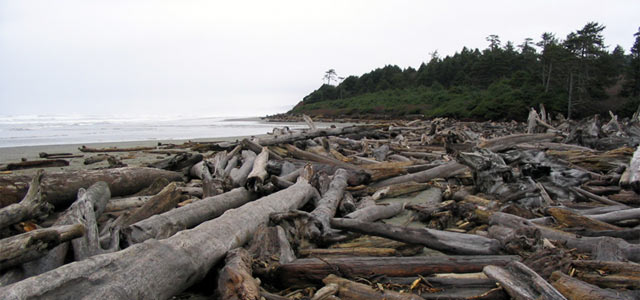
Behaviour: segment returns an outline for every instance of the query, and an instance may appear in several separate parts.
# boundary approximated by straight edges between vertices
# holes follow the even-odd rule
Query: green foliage
[[[618,45],[611,53],[607,51],[602,33],[606,26],[591,21],[582,28],[569,34],[564,41],[557,39],[553,33],[543,33],[540,42],[534,43],[529,37],[516,47],[510,40],[502,44],[498,35],[487,36],[488,46],[484,50],[464,48],[453,55],[442,58],[435,51],[428,62],[421,64],[417,70],[413,68],[402,69],[391,64],[359,76],[349,76],[337,85],[330,85],[337,75],[333,69],[326,72],[324,79],[328,82],[305,97],[290,113],[308,113],[342,115],[376,114],[394,116],[413,114],[422,114],[428,117],[446,116],[467,119],[523,119],[527,117],[529,107],[543,103],[550,112],[567,114],[570,108],[572,116],[581,117],[598,109],[614,109],[606,106],[607,99],[622,99],[623,103],[634,102],[623,97],[640,94],[640,28],[631,51],[631,55],[625,55],[623,48]],[[629,111],[633,105],[628,103],[624,108]],[[624,84],[623,88],[612,88]]]

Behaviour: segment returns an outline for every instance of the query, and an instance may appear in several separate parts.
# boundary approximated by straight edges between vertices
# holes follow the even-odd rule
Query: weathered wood
[[[635,151],[627,169],[629,173],[629,184],[636,193],[640,193],[640,144]]]
[[[369,206],[355,211],[345,216],[345,218],[355,219],[364,222],[373,222],[381,219],[385,219],[390,218],[398,214],[404,210],[405,203],[394,203],[392,204],[386,204]]]
[[[256,231],[249,244],[248,249],[252,255],[254,263],[254,273],[258,274],[262,277],[268,277],[274,269],[275,269],[281,264],[291,263],[296,257],[284,230],[281,226],[268,226],[261,225]]]
[[[319,289],[316,292],[311,299],[312,300],[325,300],[330,299],[329,297],[333,296],[337,293],[339,289],[338,285],[334,283],[330,283]]]
[[[0,271],[38,258],[54,247],[63,242],[82,236],[84,233],[84,226],[80,224],[59,226],[43,229],[38,229],[4,239],[0,240]]]
[[[73,249],[73,257],[77,260],[81,260],[91,256],[117,250],[114,246],[112,249],[103,250],[100,246],[99,241],[98,227],[96,220],[103,212],[110,197],[110,192],[106,182],[97,182],[86,190],[82,188],[78,191],[78,198],[55,222],[52,226],[61,226],[77,224],[78,223],[84,226],[85,230],[85,234],[81,237],[73,240],[69,243],[62,243],[54,248],[38,259],[25,264],[22,267],[25,276],[35,276],[56,268],[63,265],[67,260],[69,248]]]
[[[569,187],[570,190],[591,200],[593,200],[604,204],[611,205],[625,206],[624,204],[614,201],[602,196],[599,196],[584,190],[578,187]]]
[[[72,158],[83,157],[83,155],[75,155],[72,153],[52,153],[40,152],[39,155],[40,158],[49,158],[53,159],[56,158]]]
[[[157,147],[140,147],[118,148],[114,147],[108,148],[94,148],[88,147],[84,145],[77,149],[83,152],[131,152],[138,151],[153,150]]]
[[[415,173],[404,175],[399,176],[379,181],[369,186],[372,187],[379,188],[391,185],[410,182],[412,181],[414,182],[423,183],[436,178],[441,178],[453,176],[463,173],[468,168],[463,165],[456,162],[449,162],[433,168],[427,170]]]
[[[640,289],[640,264],[629,262],[609,262],[590,260],[572,260],[572,266],[576,268],[575,276],[579,279],[603,288],[628,289]]]
[[[357,283],[331,274],[326,277],[323,281],[326,285],[335,284],[339,286],[338,292],[337,294],[340,299],[345,300],[359,300],[363,299],[380,300],[423,300],[421,296],[409,293],[401,293],[390,290],[377,290],[371,287],[361,283]]]
[[[517,300],[542,299],[546,299],[550,300],[555,299],[560,300],[567,299],[539,275],[525,265],[517,261],[508,263],[504,268],[491,265],[484,267],[483,271],[488,277],[497,281],[507,292],[510,296]]]
[[[217,292],[219,299],[226,300],[259,300],[260,296],[259,283],[256,279],[252,277],[252,259],[248,251],[243,248],[237,248],[228,252],[225,261],[225,265],[220,272],[218,280],[218,288]]]
[[[95,256],[91,259],[66,265],[41,275],[29,278],[0,289],[0,293],[6,300],[19,299],[50,298],[71,299],[167,299],[205,277],[208,272],[228,251],[245,243],[258,226],[267,222],[269,214],[298,208],[315,195],[315,189],[307,182],[302,180],[286,190],[280,191],[232,210],[213,220],[205,222],[192,229],[183,231],[167,239],[159,241],[152,239],[117,252]]]
[[[365,125],[361,126],[352,126],[336,128],[323,128],[315,130],[310,131],[278,136],[267,138],[261,138],[258,143],[263,146],[268,146],[273,145],[290,143],[301,140],[311,139],[322,136],[334,136],[351,134],[355,134],[372,130],[379,128],[384,126],[372,125]]]
[[[253,168],[253,166],[256,156],[254,152],[245,150],[240,153],[243,159],[243,162],[240,168],[231,170],[229,176],[231,180],[234,187],[242,187],[244,186],[249,175]]]
[[[170,181],[182,181],[182,176],[180,173],[152,168],[130,167],[121,168],[94,170],[83,170],[56,172],[48,172],[43,175],[41,182],[41,191],[43,199],[48,202],[59,208],[65,207],[69,205],[75,200],[78,189],[83,188],[87,188],[99,181],[103,181],[108,183],[112,196],[116,197],[133,194],[149,186],[157,179],[163,177]],[[32,179],[30,177],[9,175],[0,177],[0,204],[3,206],[16,202],[26,194],[27,180]]]
[[[201,223],[219,216],[229,209],[239,207],[252,200],[256,199],[256,195],[248,191],[244,188],[237,188],[226,193],[211,197],[206,198],[191,204],[164,212],[139,221],[128,226],[122,229],[124,235],[126,240],[129,244],[139,243],[151,238],[160,239],[168,238],[179,231],[193,227]]]
[[[20,203],[15,203],[0,209],[0,229],[27,219],[45,217],[52,211],[52,207],[42,196],[41,180],[44,174],[44,170],[39,170],[32,179],[27,193]]]
[[[376,189],[373,193],[372,198],[377,201],[386,198],[391,198],[407,194],[424,190],[429,188],[434,185],[427,183],[405,182],[391,185],[382,188]]]
[[[172,209],[180,202],[181,194],[175,183],[171,183],[161,191],[161,192],[154,196],[129,215],[118,221],[115,226],[124,228],[125,227],[150,217],[154,215],[162,213]]]
[[[552,273],[550,281],[552,285],[569,300],[627,300],[638,299],[630,295],[618,291],[602,289],[596,286],[584,282],[578,279],[573,278],[560,272],[557,271]]]
[[[269,175],[266,169],[269,156],[268,148],[263,147],[262,152],[255,158],[251,172],[248,175],[247,180],[245,184],[248,190],[255,192],[260,192],[265,181]]]
[[[494,152],[499,152],[510,148],[518,144],[538,142],[551,141],[558,136],[554,133],[546,133],[542,134],[515,134],[496,138],[484,141],[478,144],[478,147],[484,148],[490,150]]]
[[[180,153],[172,157],[151,163],[147,165],[149,167],[167,170],[174,171],[180,171],[184,169],[190,169],[194,165],[203,160],[202,154]]]
[[[622,230],[622,228],[600,221],[594,218],[583,216],[566,209],[555,207],[549,207],[546,211],[552,216],[560,223],[568,227],[578,227],[587,229],[592,230]],[[640,212],[640,209],[637,210]]]
[[[390,248],[355,247],[353,248],[332,248],[326,249],[320,248],[300,249],[297,254],[301,257],[358,257],[371,256],[375,257],[390,256],[400,256],[401,253],[396,249]]]
[[[625,209],[606,213],[595,215],[588,215],[587,217],[603,222],[612,223],[625,220],[636,219],[640,219],[640,208],[633,208],[629,209]]]
[[[390,277],[410,277],[418,275],[424,276],[437,273],[461,273],[480,272],[487,265],[505,266],[510,261],[521,259],[517,256],[486,256],[423,256],[401,257],[346,257],[310,258],[298,259],[290,263],[282,264],[276,271],[276,277],[282,286],[303,285],[311,283],[317,283],[329,274],[342,274],[349,277],[368,276],[372,274],[383,275]]]
[[[69,162],[65,160],[61,159],[48,159],[46,160],[22,161],[21,162],[9,163],[3,168],[6,170],[18,170],[36,168],[61,167],[68,166]]]
[[[318,240],[329,234],[333,233],[330,223],[332,218],[335,216],[339,203],[343,196],[347,183],[347,178],[348,174],[346,170],[342,169],[338,169],[335,174],[329,186],[329,188],[319,201],[317,207],[311,212],[311,216],[314,218],[313,222],[307,223],[307,228],[304,229],[306,235],[313,240]]]
[[[429,248],[451,254],[485,254],[483,255],[497,254],[500,249],[500,243],[496,240],[476,235],[436,230],[425,228],[414,228],[404,227],[379,223],[363,222],[356,220],[335,218],[331,220],[331,224],[334,228],[346,230],[364,234],[380,236],[408,243],[424,245]]]
[[[362,168],[358,166],[343,162],[339,160],[332,158],[323,156],[306,151],[300,149],[292,145],[286,144],[285,143],[285,147],[290,154],[294,157],[300,159],[308,160],[325,164],[333,165],[342,168],[353,170],[362,170]]]

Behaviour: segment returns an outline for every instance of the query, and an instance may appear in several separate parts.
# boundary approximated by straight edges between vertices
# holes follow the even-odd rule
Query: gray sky
[[[640,1],[487,1],[302,1],[200,1],[196,0],[166,1],[14,0],[0,0],[0,114],[133,114],[248,115],[274,113],[291,107],[320,85],[325,71],[333,67],[340,76],[358,75],[388,64],[417,68],[436,49],[442,56],[452,54],[463,47],[486,48],[485,36],[497,33],[503,42],[510,40],[518,44],[527,36],[537,41],[544,31],[555,32],[560,39],[592,20],[608,26],[604,32],[605,40],[611,49],[620,43],[628,52],[640,23]]]

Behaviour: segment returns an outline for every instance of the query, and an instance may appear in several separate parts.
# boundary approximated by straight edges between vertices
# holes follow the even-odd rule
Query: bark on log
[[[557,271],[552,273],[551,277],[552,285],[569,300],[627,300],[638,299],[630,295],[618,291],[602,289],[596,286],[584,282],[578,279],[573,278],[560,272]]]
[[[13,163],[9,163],[3,168],[6,170],[18,170],[36,168],[60,167],[68,166],[69,162],[65,160],[61,159],[49,159],[45,160],[25,161]]]
[[[389,290],[385,290],[381,291],[364,284],[354,282],[331,274],[326,277],[323,281],[326,285],[335,284],[339,286],[338,293],[338,297],[343,300],[359,300],[363,299],[380,300],[423,300],[421,296],[409,293],[401,293]]]
[[[8,300],[17,299],[53,298],[60,299],[167,299],[202,279],[208,272],[228,251],[245,243],[258,226],[268,222],[269,214],[299,208],[310,198],[315,195],[315,189],[307,182],[303,180],[289,188],[249,203],[239,208],[228,211],[220,217],[202,224],[190,230],[183,231],[167,239],[159,241],[152,239],[118,252],[95,256],[91,259],[66,265],[38,276],[32,277],[0,289],[0,293]]]
[[[452,254],[485,254],[483,255],[497,254],[500,249],[500,243],[496,240],[476,235],[436,230],[425,228],[414,228],[404,227],[379,223],[361,222],[356,220],[344,219],[332,219],[331,224],[334,228],[346,230],[364,234],[380,236],[395,240],[413,244],[420,244],[433,249]]]
[[[122,231],[128,244],[132,244],[139,243],[151,238],[160,239],[164,239],[173,235],[179,231],[193,227],[201,223],[219,216],[230,209],[239,207],[250,201],[256,199],[256,195],[248,191],[244,188],[237,188],[223,194],[206,198],[191,204],[175,209],[141,220],[122,229]]]
[[[373,274],[391,277],[413,277],[417,275],[428,275],[438,273],[463,273],[480,272],[485,266],[490,265],[503,266],[512,261],[521,259],[517,256],[500,255],[494,256],[423,256],[401,257],[360,257],[326,258],[322,259],[312,258],[298,259],[290,263],[281,265],[275,272],[278,282],[284,286],[294,286],[305,285],[309,283],[316,283],[329,274],[340,274],[351,277],[366,276]]]
[[[165,178],[170,181],[182,181],[182,176],[180,173],[151,168],[129,167],[122,168],[95,170],[85,170],[54,172],[49,172],[43,175],[41,182],[41,191],[43,199],[52,204],[58,208],[62,208],[67,206],[76,199],[76,194],[79,188],[87,188],[99,181],[107,182],[111,191],[112,196],[116,197],[133,194],[149,186],[158,178]],[[26,189],[27,185],[25,180],[30,180],[30,177],[20,176],[3,176],[0,182],[0,206],[5,206],[16,202],[26,194]]]
[[[252,259],[248,251],[243,248],[237,248],[228,252],[225,261],[225,265],[220,272],[218,280],[218,291],[219,299],[226,300],[260,300],[259,282],[252,276]]]
[[[44,217],[50,213],[52,209],[52,207],[42,196],[41,180],[45,171],[39,170],[34,176],[31,181],[29,189],[26,195],[19,203],[15,203],[0,209],[0,229],[27,219],[38,218]]]
[[[535,272],[522,263],[516,261],[508,263],[504,268],[491,265],[484,267],[483,271],[488,277],[497,281],[507,292],[510,296],[517,300],[541,299],[550,300],[567,300],[564,296],[551,285]]]
[[[84,226],[80,224],[59,226],[43,229],[38,229],[0,240],[0,271],[38,258],[44,255],[51,249],[61,243],[83,235],[84,233]]]
[[[401,183],[405,183],[413,181],[415,182],[422,183],[426,182],[435,178],[441,178],[453,176],[460,174],[467,170],[467,167],[463,165],[456,162],[449,162],[442,165],[423,171],[419,172],[395,177],[380,181],[370,185],[370,187],[379,188],[387,186]]]

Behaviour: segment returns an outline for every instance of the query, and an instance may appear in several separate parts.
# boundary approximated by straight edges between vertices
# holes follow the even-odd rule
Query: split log
[[[100,247],[98,230],[97,219],[103,212],[110,197],[110,192],[105,182],[97,182],[86,190],[82,188],[78,191],[78,198],[56,221],[52,226],[66,226],[79,223],[85,227],[85,233],[81,238],[73,239],[70,246],[69,243],[63,243],[57,246],[40,258],[31,262],[24,264],[22,268],[26,277],[38,275],[63,265],[67,260],[69,248],[73,247],[73,257],[77,260],[81,260],[91,256],[108,252],[116,249],[115,248],[105,251]]]
[[[139,243],[151,238],[160,239],[164,239],[173,235],[179,231],[193,227],[201,223],[219,216],[230,209],[239,207],[256,198],[255,194],[250,192],[243,188],[237,188],[226,193],[211,197],[205,198],[194,203],[143,219],[122,229],[126,240],[130,244]]]
[[[6,170],[18,170],[36,168],[61,167],[68,166],[69,164],[68,160],[58,159],[48,159],[46,160],[22,161],[21,162],[9,163],[3,168]]]
[[[541,299],[554,300],[567,300],[564,296],[534,271],[520,262],[515,261],[508,264],[504,267],[505,268],[491,265],[484,267],[483,271],[488,277],[497,281],[507,292],[510,296],[517,300]]]
[[[43,175],[41,182],[41,191],[43,199],[48,202],[59,208],[65,207],[75,200],[78,189],[83,188],[87,188],[99,181],[103,181],[109,184],[112,196],[116,197],[133,194],[149,186],[157,179],[163,177],[170,181],[182,181],[182,177],[181,173],[151,168],[129,167],[124,168],[93,170],[85,170],[54,172],[49,172]],[[3,207],[16,202],[25,195],[28,185],[25,183],[32,178],[24,176],[2,176],[0,182],[0,206]]]
[[[114,147],[108,148],[96,148],[86,147],[84,145],[77,149],[83,152],[131,152],[138,151],[153,150],[157,148],[155,147],[141,147],[119,148]]]
[[[629,262],[608,262],[589,260],[575,260],[571,263],[576,269],[575,275],[577,278],[589,283],[603,288],[626,289],[640,289],[640,264]]]
[[[252,277],[252,259],[248,251],[243,248],[237,248],[228,252],[225,261],[225,265],[220,272],[218,280],[218,288],[217,292],[219,299],[228,300],[259,300],[260,296],[259,283],[256,279]]]
[[[410,182],[412,181],[420,183],[423,183],[436,178],[444,178],[457,175],[462,173],[466,171],[467,167],[463,165],[456,162],[449,162],[433,168],[423,171],[419,172],[395,177],[380,181],[370,185],[370,187],[379,188],[391,185]]]
[[[253,151],[242,151],[241,155],[243,159],[243,162],[240,168],[231,170],[229,175],[231,179],[232,183],[234,187],[243,187],[245,184],[249,174],[252,170],[256,155]]]
[[[345,189],[347,185],[347,171],[343,169],[338,169],[335,174],[329,186],[329,188],[319,201],[316,208],[310,213],[313,218],[313,222],[307,223],[307,228],[304,229],[306,236],[314,240],[319,240],[332,233],[330,222],[335,215],[340,201],[344,194]]]
[[[46,217],[52,210],[52,206],[42,197],[41,189],[42,191],[41,180],[44,174],[44,170],[39,170],[32,179],[27,193],[20,203],[15,203],[1,209],[0,210],[0,229],[27,219]]]
[[[390,218],[398,214],[404,210],[405,203],[395,203],[391,204],[386,204],[369,206],[362,209],[357,210],[345,216],[345,218],[353,219],[358,220],[364,222],[373,222],[378,220]]]
[[[490,265],[504,266],[511,261],[520,260],[519,256],[499,255],[484,255],[480,256],[423,256],[401,257],[355,257],[333,258],[310,258],[298,259],[290,263],[282,264],[275,272],[279,283],[284,286],[302,286],[311,283],[317,283],[329,274],[337,274],[350,277],[369,276],[373,274],[391,277],[412,277],[418,275],[424,276],[437,273],[463,273],[480,272],[485,266]]]
[[[293,186],[232,210],[213,220],[205,222],[192,229],[183,231],[165,240],[152,239],[117,252],[95,256],[91,259],[66,265],[41,275],[29,278],[0,289],[0,293],[6,300],[39,298],[94,299],[167,299],[202,279],[214,265],[222,259],[228,251],[245,243],[258,226],[267,222],[270,214],[299,208],[315,195],[315,189],[305,180],[301,180]]]
[[[84,226],[79,223],[74,225],[52,227],[44,229],[38,229],[4,239],[0,240],[0,270],[2,270],[19,265],[26,262],[36,259],[40,257],[59,244],[66,241],[82,236],[84,233]]]
[[[476,235],[436,230],[425,228],[411,228],[379,223],[364,222],[348,219],[336,219],[331,219],[331,224],[334,228],[346,230],[364,234],[380,236],[395,240],[413,244],[420,244],[430,248],[436,250],[451,254],[481,254],[485,255],[496,254],[500,251],[500,243],[496,240]]]
[[[132,213],[116,222],[114,226],[123,228],[130,225],[153,216],[170,210],[177,206],[181,198],[181,194],[175,183],[171,183],[159,193],[150,199]]]
[[[263,147],[262,152],[255,158],[251,172],[248,175],[245,185],[248,190],[255,192],[262,192],[262,187],[266,180],[269,175],[266,169],[269,156],[268,148]]]
[[[326,277],[323,281],[326,284],[335,284],[339,286],[338,293],[338,297],[343,300],[358,300],[362,299],[381,300],[423,300],[421,296],[409,293],[402,293],[389,290],[377,290],[364,284],[351,281],[332,274]]]
[[[551,277],[552,285],[569,300],[627,300],[638,299],[624,292],[612,290],[602,289],[594,285],[589,284],[577,279],[571,277],[560,272],[557,271],[552,273]]]

